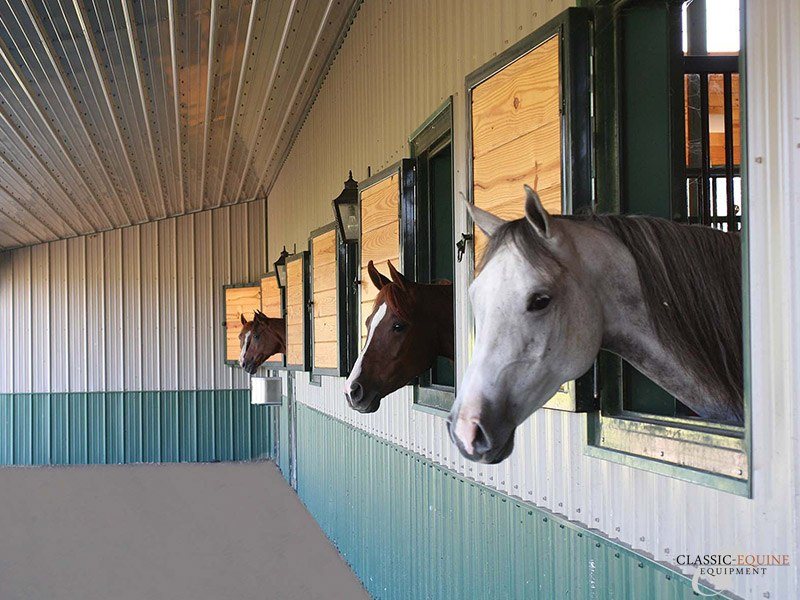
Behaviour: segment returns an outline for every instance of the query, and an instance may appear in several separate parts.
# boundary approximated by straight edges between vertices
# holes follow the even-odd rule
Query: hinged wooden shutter
[[[311,316],[313,345],[312,352],[312,373],[339,374],[340,358],[338,337],[340,316],[338,297],[339,291],[337,283],[339,274],[338,253],[338,240],[337,231],[334,224],[313,233],[310,240],[312,296]]]
[[[308,331],[308,320],[307,305],[308,301],[307,280],[307,259],[308,253],[304,251],[288,257],[286,261],[286,287],[285,291],[287,348],[286,367],[293,370],[306,370],[308,365],[307,357],[308,347],[307,341]]]
[[[537,190],[546,209],[552,214],[571,213],[578,208],[591,207],[592,199],[591,165],[590,81],[589,70],[590,52],[588,11],[574,8],[566,11],[547,25],[513,46],[467,78],[472,155],[472,199],[475,205],[508,220],[524,217],[524,183]],[[597,405],[593,395],[592,375],[579,379],[580,401],[576,400],[576,382],[570,382],[548,403],[548,407],[569,410],[591,410]],[[475,227],[473,263],[478,270],[487,241],[486,236]]]
[[[371,313],[377,290],[370,280],[367,270],[368,263],[371,259],[380,272],[387,274],[389,260],[401,271],[404,267],[403,246],[400,233],[412,219],[413,215],[406,215],[401,220],[401,212],[410,210],[413,202],[403,201],[409,194],[413,194],[413,161],[405,159],[361,184],[360,197],[361,225],[360,263],[360,315],[361,347],[366,342],[366,332],[365,318]]]
[[[238,364],[240,353],[240,346],[238,336],[242,329],[241,316],[244,315],[247,320],[253,320],[255,311],[261,309],[261,289],[259,283],[229,286],[224,286],[225,319],[226,335],[226,364]]]
[[[274,273],[269,273],[260,280],[261,294],[261,310],[267,317],[276,318],[283,318],[283,313],[282,292],[278,284],[277,278]],[[264,364],[269,367],[279,367],[284,365],[284,354],[276,354],[266,360]]]

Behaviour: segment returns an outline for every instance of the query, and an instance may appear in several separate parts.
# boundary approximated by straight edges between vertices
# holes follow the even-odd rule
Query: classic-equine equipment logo
[[[692,590],[699,595],[708,597],[717,596],[724,590],[733,587],[733,576],[764,576],[769,568],[790,566],[790,556],[785,554],[683,554],[677,556],[676,563],[681,566],[696,567],[695,571],[692,577]],[[709,593],[702,590],[700,582],[701,578],[712,584],[718,591]]]

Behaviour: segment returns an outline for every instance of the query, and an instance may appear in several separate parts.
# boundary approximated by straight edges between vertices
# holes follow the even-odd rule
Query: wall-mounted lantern
[[[287,251],[285,245],[279,257],[274,264],[274,270],[276,274],[277,281],[280,288],[285,288],[286,284],[286,258],[291,255]]]
[[[360,231],[360,219],[358,201],[358,184],[353,178],[351,170],[348,179],[344,184],[344,188],[340,195],[332,201],[332,205],[335,218],[340,236],[346,243],[353,243],[359,241]]]

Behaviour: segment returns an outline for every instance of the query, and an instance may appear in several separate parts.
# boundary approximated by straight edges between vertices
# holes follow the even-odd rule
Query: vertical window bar
[[[734,231],[738,230],[737,219],[734,208],[734,144],[733,121],[732,90],[732,73],[726,72],[723,76],[724,111],[725,167],[728,231]]]
[[[711,196],[710,191],[710,143],[709,120],[709,93],[708,74],[704,73],[700,78],[700,99],[701,121],[701,161],[700,165],[701,173],[701,184],[700,188],[701,196],[701,224],[706,225],[711,225],[711,221],[708,209]]]

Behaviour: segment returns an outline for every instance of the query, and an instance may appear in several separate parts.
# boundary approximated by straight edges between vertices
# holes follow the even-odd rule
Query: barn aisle
[[[73,600],[184,600],[358,599],[368,597],[361,585],[271,462],[247,463],[189,464],[47,468],[13,468],[0,470],[0,597],[4,600],[30,599]]]

